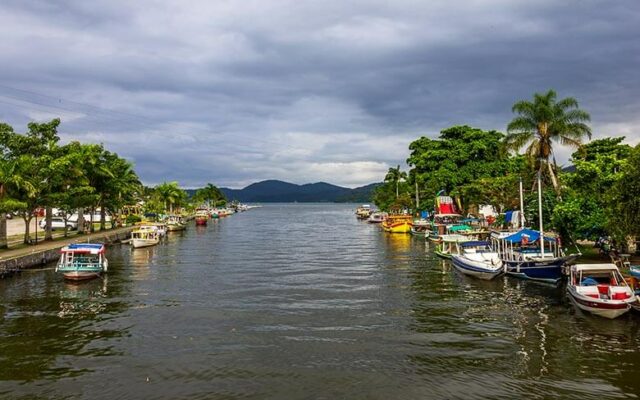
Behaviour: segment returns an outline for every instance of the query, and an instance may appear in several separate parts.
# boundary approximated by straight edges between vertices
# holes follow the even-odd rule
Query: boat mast
[[[537,181],[538,187],[538,197],[539,219],[540,242],[541,250],[541,257],[544,257],[544,235],[543,224],[542,207],[542,203],[541,180],[541,174],[538,170],[537,178],[538,182]]]
[[[523,229],[525,226],[524,210],[523,201],[523,184],[522,179],[520,176],[519,183],[519,190],[520,210],[520,217],[521,227],[519,228]]]

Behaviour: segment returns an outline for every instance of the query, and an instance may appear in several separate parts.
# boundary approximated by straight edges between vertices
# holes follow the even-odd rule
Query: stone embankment
[[[80,236],[75,236],[69,239],[46,242],[33,246],[25,248],[1,251],[0,254],[0,278],[19,272],[25,269],[36,268],[48,263],[55,261],[59,258],[59,250],[66,245],[73,243],[89,242],[100,243],[112,243],[127,239],[130,235],[133,227],[124,227],[111,230]]]

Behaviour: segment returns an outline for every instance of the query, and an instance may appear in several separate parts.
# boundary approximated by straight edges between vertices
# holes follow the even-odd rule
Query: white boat
[[[388,215],[386,212],[373,212],[369,217],[367,220],[370,223],[381,223],[385,220]]]
[[[358,219],[368,219],[370,216],[372,212],[371,206],[368,204],[364,204],[356,209],[355,214]]]
[[[160,237],[157,226],[153,225],[143,225],[131,232],[131,243],[134,248],[139,248],[151,246],[158,244],[160,240]]]
[[[572,301],[578,308],[599,316],[612,319],[620,316],[627,312],[636,298],[633,291],[620,273],[615,264],[576,264],[571,267],[569,281],[567,285],[567,292]]]
[[[468,237],[463,235],[457,234],[449,234],[447,235],[441,235],[440,238],[441,240],[438,245],[434,251],[437,255],[441,257],[450,259],[453,255],[460,254],[461,252],[460,244],[464,242],[468,242],[472,240]]]
[[[61,256],[55,270],[62,273],[65,279],[74,280],[82,280],[95,278],[107,271],[108,265],[108,261],[105,256],[105,244],[80,243],[66,245],[61,250]]]
[[[490,280],[500,275],[504,272],[503,265],[499,253],[492,248],[490,242],[484,241],[471,241],[469,242],[458,243],[461,250],[460,254],[452,255],[452,263],[457,270],[467,275],[486,280]]]

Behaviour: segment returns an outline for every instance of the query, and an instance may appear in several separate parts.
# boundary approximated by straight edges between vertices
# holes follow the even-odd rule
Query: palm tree
[[[396,185],[396,198],[400,197],[399,196],[399,182],[402,180],[407,178],[407,173],[400,170],[399,164],[396,168],[390,168],[384,180],[386,182],[390,182]]]
[[[552,143],[555,142],[577,148],[581,145],[584,138],[591,138],[591,131],[586,122],[590,122],[590,114],[578,108],[578,103],[575,99],[569,97],[556,102],[557,95],[554,90],[550,90],[545,94],[535,93],[532,102],[524,100],[519,101],[513,105],[512,112],[519,114],[508,125],[507,130],[508,134],[505,139],[505,143],[509,149],[517,151],[528,144],[526,155],[533,161],[537,163],[539,173],[542,173],[546,164],[555,191],[559,194],[559,187],[554,170],[555,166],[555,157],[552,165],[549,160],[554,155]]]
[[[168,204],[169,212],[172,213],[173,211],[173,205],[179,201],[184,197],[184,192],[178,187],[178,182],[165,182],[155,187],[155,191],[160,198],[164,203],[166,209]]]

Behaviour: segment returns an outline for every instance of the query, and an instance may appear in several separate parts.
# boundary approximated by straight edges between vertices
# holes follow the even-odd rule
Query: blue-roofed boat
[[[490,242],[486,241],[472,241],[460,243],[461,253],[452,255],[452,262],[455,268],[462,273],[479,279],[490,280],[496,278],[504,272],[503,263],[498,252],[493,249]]]
[[[105,244],[79,243],[66,245],[60,250],[61,256],[57,265],[55,271],[62,273],[65,279],[74,280],[84,280],[98,277],[103,273],[107,271],[108,261],[105,256]]]
[[[532,229],[523,229],[517,232],[492,233],[493,246],[499,253],[507,274],[516,277],[554,284],[558,283],[563,277],[562,269],[564,265],[573,261],[581,255],[575,254],[566,255],[561,248],[559,238],[552,236],[544,236],[544,240],[541,240],[540,232]]]

